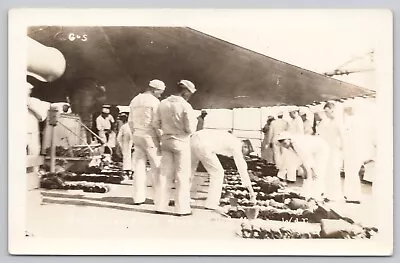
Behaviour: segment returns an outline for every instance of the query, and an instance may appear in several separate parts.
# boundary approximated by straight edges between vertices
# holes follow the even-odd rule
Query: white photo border
[[[14,254],[71,255],[366,255],[391,255],[393,251],[393,93],[393,16],[389,10],[357,9],[346,10],[322,9],[275,10],[265,9],[243,10],[179,9],[34,9],[14,9],[9,12],[9,74],[8,103],[9,121],[8,125],[9,143],[9,173],[8,177],[9,201],[9,253]],[[377,64],[377,82],[379,86],[377,97],[379,108],[378,114],[381,118],[378,141],[378,155],[377,164],[378,178],[374,192],[379,197],[377,201],[377,213],[381,215],[378,226],[379,234],[377,240],[275,240],[267,241],[249,240],[233,241],[224,237],[214,240],[180,240],[170,237],[168,243],[174,242],[174,246],[165,246],[166,239],[137,240],[133,238],[125,241],[109,239],[105,240],[91,239],[61,239],[25,238],[25,190],[26,174],[24,162],[25,158],[25,136],[26,126],[25,101],[20,98],[25,98],[26,62],[25,40],[28,26],[39,25],[90,26],[190,26],[194,23],[220,23],[227,23],[236,19],[240,16],[248,18],[247,22],[261,24],[265,15],[285,15],[289,17],[306,13],[322,15],[349,15],[353,12],[360,12],[382,24],[381,35],[377,36],[380,42],[379,48],[376,52]]]

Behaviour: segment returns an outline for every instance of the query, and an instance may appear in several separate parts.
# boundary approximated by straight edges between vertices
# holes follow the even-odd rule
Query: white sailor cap
[[[278,108],[276,111],[276,116],[283,116],[284,114],[284,110],[282,108]]]
[[[299,110],[299,114],[302,115],[306,115],[309,111],[310,110],[306,107],[300,107]]]
[[[195,85],[190,81],[188,80],[180,80],[178,84],[179,85],[181,85],[187,88],[191,93],[195,93],[196,91]]]
[[[287,139],[291,139],[291,134],[289,132],[285,131],[277,135],[277,141],[279,141]]]
[[[156,79],[149,81],[149,86],[156,89],[164,91],[166,87],[165,83],[163,81]]]

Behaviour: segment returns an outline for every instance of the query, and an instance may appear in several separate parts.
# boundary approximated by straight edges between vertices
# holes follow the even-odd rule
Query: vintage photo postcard
[[[92,9],[17,9],[9,11],[9,254],[80,255],[339,255],[387,256],[393,253],[393,18],[390,10],[351,9],[347,10],[309,9],[288,10]]]

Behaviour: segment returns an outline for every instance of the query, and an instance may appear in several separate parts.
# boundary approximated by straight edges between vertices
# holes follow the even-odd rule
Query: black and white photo
[[[9,251],[13,254],[218,255],[391,255],[393,250],[393,125],[392,121],[393,67],[393,31],[391,11],[362,9],[344,10],[272,10],[74,9],[18,9],[10,11],[9,40],[9,117],[10,121],[9,180]]]

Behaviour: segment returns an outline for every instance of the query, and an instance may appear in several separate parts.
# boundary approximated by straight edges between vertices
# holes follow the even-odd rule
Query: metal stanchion
[[[56,151],[55,137],[56,133],[55,128],[57,126],[58,118],[58,109],[55,107],[51,107],[49,111],[49,124],[51,127],[51,139],[50,158],[50,172],[53,173],[55,172]]]

